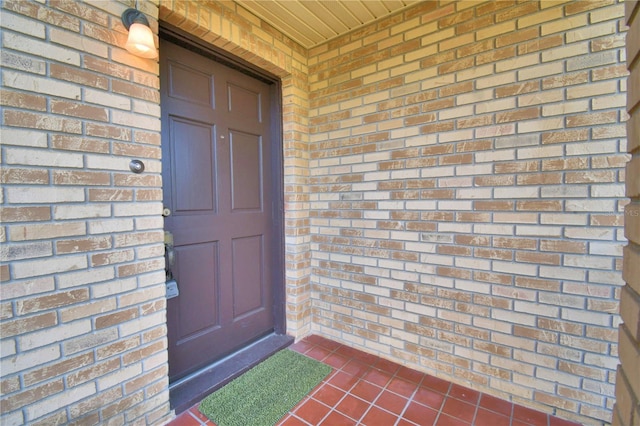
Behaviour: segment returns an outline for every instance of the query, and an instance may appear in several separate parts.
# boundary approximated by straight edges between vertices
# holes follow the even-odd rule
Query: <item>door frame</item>
[[[272,195],[273,243],[271,260],[272,266],[271,280],[273,288],[273,321],[275,334],[286,335],[286,303],[284,217],[284,162],[282,102],[282,83],[278,77],[246,61],[207,43],[182,30],[164,22],[160,22],[159,37],[259,80],[268,83],[270,88],[271,112],[270,132],[272,156],[271,165],[272,178],[271,187]]]

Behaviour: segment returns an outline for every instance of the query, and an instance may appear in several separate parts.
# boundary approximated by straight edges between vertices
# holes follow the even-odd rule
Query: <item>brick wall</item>
[[[122,48],[127,34],[119,19],[127,5],[115,2],[78,3],[64,0],[45,4],[23,0],[2,1],[0,24],[2,28],[2,113],[2,195],[0,236],[2,337],[0,367],[2,424],[133,424],[158,423],[169,417],[165,316],[162,200],[160,169],[160,121],[157,62],[133,57]],[[141,176],[130,173],[128,163],[135,157],[145,162],[146,170]],[[140,2],[141,9],[149,16],[155,29],[158,7],[149,2]]]
[[[0,255],[2,342],[0,346],[1,393],[0,401],[2,425],[79,423],[160,424],[169,418],[165,314],[158,68],[157,61],[135,58],[122,49],[127,35],[120,21],[121,13],[135,2],[100,1],[96,2],[57,1],[45,4],[23,0],[9,0],[2,3],[2,71],[0,99],[2,103],[2,143]],[[287,329],[292,335],[303,335],[310,331],[308,184],[306,51],[240,8],[226,2],[139,2],[138,6],[150,19],[153,31],[158,33],[158,19],[190,33],[281,78],[284,146],[287,291]],[[146,163],[144,175],[133,175],[127,165],[135,157]]]
[[[625,142],[625,75],[623,6],[614,2],[502,2],[424,3],[308,52],[232,2],[139,1],[156,32],[159,19],[282,78],[286,242],[287,330],[297,336],[317,332],[481,390],[588,424],[610,419],[614,398],[623,233]],[[164,313],[157,62],[134,58],[121,48],[126,36],[119,14],[134,3],[8,0],[2,3],[1,139],[0,256],[2,341],[0,347],[2,424],[102,423],[159,424],[169,418]],[[618,385],[618,418],[626,422],[639,393],[634,379],[634,302],[633,261],[637,232],[630,212],[627,216],[626,281],[622,306],[625,334],[621,334],[624,385]],[[144,159],[148,170],[138,177],[127,170],[130,158]],[[633,164],[627,174],[628,188],[636,188]],[[628,147],[637,154],[637,134]]]
[[[443,377],[550,413],[589,424],[611,421],[618,351],[618,304],[621,288],[624,195],[626,68],[624,64],[624,4],[613,1],[541,2],[426,2],[309,51],[313,330],[333,338]]]
[[[619,349],[621,365],[618,369],[616,384],[616,403],[613,421],[615,425],[631,426],[640,424],[640,32],[640,3],[636,1],[625,1],[626,21],[629,28],[626,39],[626,60],[631,73],[628,79],[628,94],[627,107],[630,117],[627,123],[628,144],[627,148],[632,157],[626,168],[626,195],[631,198],[631,203],[625,207],[625,234],[630,243],[624,248],[624,258],[623,277],[627,284],[622,290],[620,306],[620,313],[623,322],[620,326],[619,337]]]

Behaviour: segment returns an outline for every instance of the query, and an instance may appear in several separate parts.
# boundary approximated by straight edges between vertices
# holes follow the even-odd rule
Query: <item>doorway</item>
[[[284,333],[284,297],[282,148],[279,128],[278,87],[274,82],[250,74],[240,66],[226,64],[225,60],[185,42],[160,39],[160,63],[162,122],[162,170],[168,281],[177,282],[177,295],[167,299],[167,321],[170,383],[182,379],[246,347],[268,335]]]

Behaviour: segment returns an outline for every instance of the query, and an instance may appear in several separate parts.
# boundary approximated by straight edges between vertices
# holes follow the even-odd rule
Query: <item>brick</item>
[[[25,385],[29,386],[60,375],[72,370],[85,366],[93,362],[94,358],[92,353],[88,353],[70,358],[66,360],[49,365],[43,367],[25,374]]]
[[[26,278],[45,275],[55,273],[71,271],[81,269],[86,269],[87,265],[87,259],[83,256],[68,256],[60,259],[48,258],[40,260],[25,261],[17,263],[14,266],[13,276],[16,278]]]
[[[5,283],[3,286],[3,300],[9,300],[15,298],[23,297],[28,295],[32,296],[41,293],[52,291],[55,286],[52,277],[47,277],[43,278],[39,278],[32,280],[18,281],[14,281],[10,283]]]
[[[80,56],[78,52],[61,47],[52,45],[46,42],[33,39],[10,33],[6,33],[3,38],[3,48],[23,52],[38,57],[46,58],[51,60],[65,63],[76,66],[80,66]]]
[[[28,72],[41,75],[45,75],[45,62],[10,52],[4,49],[0,53],[0,64],[4,67]]]
[[[0,136],[0,143],[7,145],[14,145],[24,147],[28,147],[26,146],[45,148],[47,147],[47,136],[45,132],[42,132],[30,130],[24,130],[8,128],[5,128]]]
[[[62,380],[60,379],[45,384],[25,391],[2,400],[0,403],[3,412],[5,413],[24,406],[42,399],[61,391],[64,387]]]
[[[98,121],[108,121],[108,112],[106,109],[73,102],[52,100],[50,104],[50,108],[52,113]]]
[[[20,241],[55,238],[60,237],[67,237],[77,235],[84,235],[86,231],[85,223],[61,223],[59,224],[51,224],[31,225],[27,226],[23,225],[17,225],[9,227],[9,239],[13,241]]]
[[[104,312],[116,310],[116,303],[115,299],[111,298],[89,303],[84,303],[78,306],[66,307],[60,310],[60,317],[62,322],[68,322],[87,317],[95,316]]]
[[[84,201],[84,192],[80,189],[68,188],[52,191],[48,188],[43,187],[24,188],[7,188],[7,199],[10,203],[21,204],[32,202],[32,203],[36,202],[40,204],[44,203],[48,204],[52,203],[75,202],[79,202]]]
[[[112,248],[111,247],[111,237],[90,237],[92,238],[80,239],[75,239],[56,241],[56,251],[61,254],[68,253],[85,252]]]
[[[48,207],[0,207],[0,220],[5,223],[14,222],[24,222],[43,221],[47,221],[51,219],[50,208]]]
[[[128,141],[131,140],[132,134],[131,130],[120,126],[115,126],[107,125],[96,123],[85,123],[86,134],[90,136]]]
[[[0,90],[0,105],[10,106],[22,109],[27,109],[37,111],[46,111],[46,98],[42,96],[23,93],[19,92],[4,90]]]
[[[0,247],[0,259],[3,261],[11,261],[34,258],[50,256],[53,254],[52,248],[50,242],[34,242],[36,243],[13,244],[6,244]]]
[[[587,424],[611,408],[615,345],[613,320],[606,326],[593,326],[579,315],[567,320],[542,317],[559,309],[610,311],[620,292],[620,267],[633,278],[633,265],[621,265],[616,238],[622,238],[621,184],[624,179],[623,104],[625,84],[621,5],[580,5],[576,2],[502,2],[446,4],[423,3],[306,52],[257,18],[226,3],[179,3],[160,6],[160,18],[283,77],[283,99],[287,254],[288,328],[295,334],[316,328],[326,335],[434,371],[444,378],[463,378],[530,405]],[[132,368],[91,372],[72,383],[81,387],[96,382],[100,391],[77,400],[50,398],[24,414],[42,421],[148,423],[167,414],[166,365],[159,343],[147,352],[137,347],[142,339],[164,340],[164,301],[143,301],[162,290],[163,271],[160,169],[138,176],[127,174],[127,157],[160,158],[158,62],[135,59],[118,47],[126,33],[113,18],[122,11],[118,4],[62,2],[48,5],[7,0],[4,11],[39,24],[29,38],[9,29],[4,32],[30,43],[2,49],[3,66],[14,74],[43,76],[81,90],[82,99],[50,98],[53,114],[38,114],[40,93],[15,90],[32,96],[34,110],[14,97],[3,113],[5,129],[30,132],[8,136],[25,154],[1,175],[9,184],[1,196],[30,204],[3,207],[14,219],[30,211],[34,218],[5,224],[0,239],[28,236],[36,241],[11,242],[13,257],[55,240],[57,259],[82,257],[95,267],[31,280],[35,295],[27,298],[14,285],[15,303],[90,287],[92,299],[55,310],[64,326],[100,319],[102,329],[86,335],[67,335],[51,356],[101,354],[103,363],[121,359]],[[22,194],[39,184],[84,191],[82,200],[38,210]],[[54,42],[47,45],[82,55],[82,66],[38,55],[44,22]],[[21,164],[29,152],[79,154],[79,165]],[[82,217],[82,233],[38,227],[48,237],[38,238],[30,228],[49,220]],[[158,6],[141,2],[155,29]],[[100,55],[110,51],[109,61],[79,47],[82,39]],[[114,119],[104,123],[94,114],[109,110]],[[635,149],[631,120],[627,148]],[[425,306],[433,310],[433,319],[421,315]],[[579,378],[583,389],[565,386]],[[495,76],[496,66],[506,69]]]
[[[76,83],[85,86],[94,87],[102,89],[107,89],[109,80],[105,77],[100,75],[81,70],[77,68],[61,64],[53,63],[50,66],[50,77],[60,80]],[[86,98],[87,93],[90,89],[86,89],[85,96]]]
[[[38,114],[29,112],[9,110],[5,110],[3,114],[5,125],[19,127],[44,130],[53,131],[58,131],[77,134],[81,134],[81,121],[72,119],[52,116],[44,114]]]
[[[51,327],[57,324],[57,320],[55,312],[51,312],[22,319],[19,318],[11,321],[3,321],[3,337],[9,337],[19,335],[41,329]]]
[[[53,171],[53,182],[58,185],[79,185],[86,186],[105,185],[109,185],[111,180],[110,174],[102,172],[66,171]]]

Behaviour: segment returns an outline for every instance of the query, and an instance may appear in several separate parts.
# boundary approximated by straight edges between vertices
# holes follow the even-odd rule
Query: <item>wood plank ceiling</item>
[[[265,21],[306,48],[311,48],[381,18],[395,13],[422,0],[234,0],[240,5]]]

